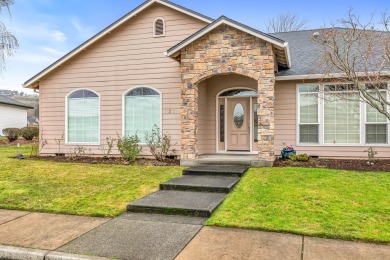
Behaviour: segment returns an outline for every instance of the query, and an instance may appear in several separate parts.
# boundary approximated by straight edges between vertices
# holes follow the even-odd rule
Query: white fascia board
[[[284,49],[287,60],[287,67],[290,68],[291,68],[291,57],[289,49],[289,45],[287,41],[285,44],[284,42]]]
[[[178,11],[188,15],[194,17],[207,23],[209,23],[213,22],[213,19],[209,19],[205,17],[197,15],[193,13],[186,10],[180,8],[174,5],[172,5],[166,2],[158,0],[154,1],[161,4],[162,4],[171,8]]]
[[[331,73],[326,75],[322,74],[309,74],[301,75],[281,76],[276,76],[275,80],[279,81],[296,80],[303,80],[318,79],[327,78],[325,79],[334,78],[345,78],[347,74],[343,73]],[[370,76],[374,76],[377,74],[374,72],[368,72],[370,73],[364,72],[360,72],[356,73],[358,77],[363,77],[367,76],[367,74]],[[383,76],[390,76],[390,71],[382,71],[380,74]]]

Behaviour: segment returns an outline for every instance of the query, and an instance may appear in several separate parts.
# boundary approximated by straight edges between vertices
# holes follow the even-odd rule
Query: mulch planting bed
[[[58,162],[72,162],[92,164],[113,164],[124,165],[147,166],[175,166],[180,165],[180,161],[175,159],[167,159],[162,162],[157,160],[141,158],[137,159],[134,163],[130,163],[125,161],[121,158],[117,157],[110,157],[106,158],[100,157],[75,156],[42,156],[34,159],[40,160],[40,159],[44,160],[48,160]]]
[[[285,159],[277,159],[274,163],[274,167],[292,167],[315,168],[323,168],[344,170],[367,171],[377,171],[390,172],[390,159],[377,159],[373,165],[369,165],[365,159],[328,159],[310,158],[310,160],[306,162],[293,161]],[[130,165],[130,164],[119,157],[111,157],[107,158],[82,156],[43,156],[33,159],[40,160],[47,160],[59,162],[73,162],[93,164],[109,164]],[[180,161],[176,159],[167,159],[163,162],[152,159],[139,158],[132,165],[147,166],[176,166],[180,165]],[[16,146],[17,144],[26,145],[37,141],[36,140],[28,141],[21,138],[16,141],[10,142],[5,138],[0,138],[0,146]]]
[[[373,165],[369,165],[367,160],[361,159],[326,159],[310,158],[310,160],[306,162],[301,162],[293,161],[285,159],[279,159],[274,162],[274,167],[293,167],[316,168],[323,168],[344,170],[367,171],[379,171],[390,172],[390,160],[386,159],[377,159]]]

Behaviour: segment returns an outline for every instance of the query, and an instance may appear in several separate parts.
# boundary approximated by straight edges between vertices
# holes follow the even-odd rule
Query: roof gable
[[[48,74],[61,65],[81,52],[88,47],[126,22],[147,8],[154,4],[161,4],[168,7],[181,12],[205,22],[210,23],[214,20],[213,19],[184,7],[166,0],[149,0],[134,9],[124,16],[95,35],[85,42],[80,45],[52,64],[24,83],[23,86],[29,88],[37,88],[39,85],[38,81],[43,77]]]
[[[261,39],[274,45],[275,48],[279,50],[277,52],[282,58],[278,61],[290,69],[291,64],[289,50],[288,42],[287,42],[271,35],[267,34],[245,25],[224,16],[222,16],[210,24],[176,45],[169,49],[165,54],[170,57],[175,57],[180,50],[202,37],[216,28],[223,24],[230,26],[254,36]]]

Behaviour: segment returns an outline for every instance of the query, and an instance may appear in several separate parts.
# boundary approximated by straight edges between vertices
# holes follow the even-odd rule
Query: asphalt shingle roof
[[[34,108],[23,103],[10,98],[9,97],[0,95],[0,104],[4,104],[14,106],[21,107],[29,109],[33,109]]]
[[[289,47],[291,59],[292,64],[290,69],[284,70],[279,71],[275,76],[294,76],[314,74],[323,74],[323,68],[319,65],[321,65],[321,60],[323,56],[322,52],[323,48],[320,44],[313,42],[313,36],[315,32],[321,33],[322,29],[313,29],[311,30],[306,30],[290,32],[276,33],[269,33],[273,36],[281,39],[289,43]],[[378,66],[375,66],[376,62],[381,63],[381,60],[374,60],[380,57],[373,56],[371,61],[373,65],[371,69],[375,71]],[[357,69],[363,71],[366,69],[362,66],[357,65]],[[346,30],[346,28],[338,28],[338,30]],[[390,69],[386,67],[382,70],[386,70]],[[340,72],[342,71],[334,71],[334,73]],[[381,44],[376,47],[380,48]]]
[[[279,71],[276,76],[292,76],[298,75],[319,74],[323,73],[317,65],[322,57],[321,52],[321,46],[317,44],[312,41],[313,33],[321,31],[318,29],[313,30],[309,30],[289,32],[279,33],[269,33],[273,36],[283,40],[289,43],[289,47],[291,58],[291,68],[286,70]]]

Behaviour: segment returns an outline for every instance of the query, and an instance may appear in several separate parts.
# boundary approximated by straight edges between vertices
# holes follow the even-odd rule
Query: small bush
[[[107,137],[103,142],[101,145],[100,151],[101,150],[103,152],[104,156],[103,158],[108,158],[110,155],[112,151],[112,149],[115,143],[116,139],[114,139],[111,137]]]
[[[31,149],[30,152],[30,158],[34,158],[38,157],[39,153],[39,151],[40,143],[38,142],[33,142],[32,144],[31,142],[30,149]]]
[[[297,154],[299,155],[294,154],[290,154],[289,159],[292,161],[298,161],[305,162],[309,160],[309,156],[306,154]]]
[[[147,132],[145,133],[145,137],[146,143],[155,159],[159,161],[164,161],[166,158],[168,154],[169,150],[171,146],[171,139],[170,135],[164,134],[161,133],[160,129],[156,124],[151,131],[152,132]]]
[[[10,142],[17,140],[20,135],[20,129],[16,128],[5,128],[7,129],[3,129],[2,132],[7,138],[9,141]]]
[[[297,156],[297,160],[300,161],[304,162],[309,161],[309,156],[306,154],[301,154]]]
[[[117,143],[117,147],[123,159],[129,162],[134,162],[135,160],[139,155],[142,149],[143,148],[137,145],[140,141],[140,140],[137,135],[132,135],[134,136],[124,137],[118,137]]]
[[[293,161],[297,161],[297,155],[295,154],[290,154],[289,157],[290,160]]]
[[[20,130],[20,135],[26,140],[33,140],[34,137],[38,137],[39,135],[39,128],[35,127],[25,127],[21,129]]]

